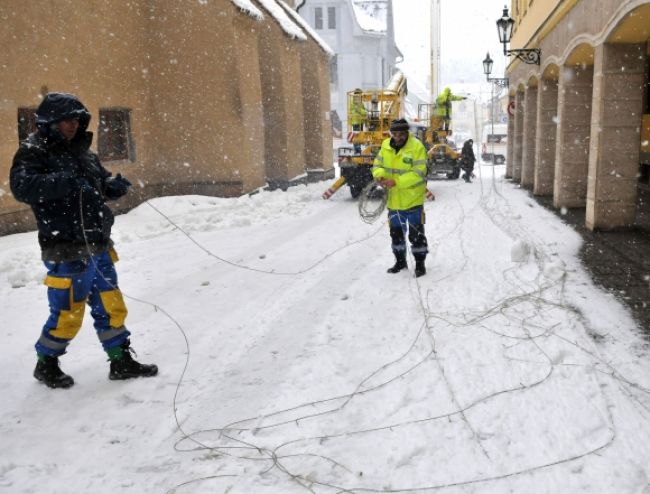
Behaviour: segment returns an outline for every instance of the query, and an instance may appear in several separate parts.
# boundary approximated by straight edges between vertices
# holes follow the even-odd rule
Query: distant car
[[[491,162],[495,164],[502,164],[506,162],[507,148],[507,124],[488,124],[483,129],[483,134],[481,155],[481,159],[485,162]]]

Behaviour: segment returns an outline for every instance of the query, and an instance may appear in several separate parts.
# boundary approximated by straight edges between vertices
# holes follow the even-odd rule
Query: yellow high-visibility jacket
[[[356,102],[352,104],[350,115],[350,123],[353,125],[361,125],[364,121],[366,117],[367,113],[366,109],[362,103],[356,103]]]
[[[445,88],[442,93],[440,93],[436,99],[436,115],[442,117],[451,119],[452,105],[451,103],[454,101],[459,101],[467,99],[466,97],[453,95],[449,88]]]
[[[387,207],[391,210],[406,210],[418,206],[423,205],[426,192],[427,158],[425,147],[417,138],[410,134],[404,146],[397,152],[390,145],[390,138],[384,140],[380,150],[375,158],[372,174],[375,179],[395,179],[396,186],[389,189]]]

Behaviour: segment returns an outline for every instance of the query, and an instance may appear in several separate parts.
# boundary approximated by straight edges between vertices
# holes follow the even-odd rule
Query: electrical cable
[[[385,209],[388,199],[388,191],[378,183],[373,180],[363,188],[359,196],[358,203],[358,210],[361,218],[365,223],[372,224],[379,218]]]
[[[175,447],[176,451],[187,451],[208,450],[227,456],[249,460],[270,461],[271,465],[266,471],[276,468],[301,487],[311,492],[315,492],[310,486],[320,486],[338,489],[339,493],[362,492],[412,492],[475,484],[497,480],[531,472],[564,463],[596,453],[611,444],[616,436],[616,430],[613,426],[613,418],[608,410],[610,435],[603,443],[584,452],[550,461],[531,467],[481,478],[469,479],[451,483],[432,485],[424,485],[408,488],[385,489],[380,490],[362,486],[354,487],[346,487],[305,477],[296,473],[292,473],[282,461],[285,457],[310,456],[319,457],[349,471],[347,467],[326,456],[307,452],[296,455],[289,454],[278,456],[279,449],[299,441],[316,441],[345,435],[364,434],[379,430],[396,428],[411,423],[418,423],[429,420],[436,420],[446,417],[458,416],[465,422],[485,455],[489,458],[480,438],[465,416],[466,411],[497,396],[512,392],[523,391],[546,382],[550,377],[556,364],[534,339],[546,336],[530,334],[531,323],[527,319],[531,316],[525,311],[520,313],[519,324],[524,334],[518,338],[531,342],[550,366],[546,374],[532,382],[523,383],[510,389],[504,389],[482,396],[478,396],[463,404],[457,399],[436,351],[433,320],[451,327],[462,327],[500,315],[516,322],[517,314],[507,314],[508,309],[514,309],[513,301],[537,303],[536,313],[540,312],[543,306],[554,306],[561,310],[569,308],[561,301],[556,302],[542,298],[542,292],[562,282],[556,281],[547,286],[539,285],[532,291],[524,290],[521,294],[498,301],[496,305],[478,315],[460,323],[455,323],[445,318],[443,314],[435,314],[423,303],[420,282],[416,277],[415,281],[424,318],[424,327],[428,335],[432,340],[432,349],[415,366],[395,376],[384,376],[379,384],[362,389],[363,385],[369,378],[406,357],[412,350],[421,333],[414,339],[410,349],[396,360],[381,367],[361,381],[351,393],[303,404],[284,410],[278,411],[259,417],[240,420],[218,429],[208,429],[187,433],[182,428],[177,415],[176,398],[189,362],[189,342],[181,326],[167,312],[161,311],[173,321],[185,337],[187,350],[187,360],[182,374],[178,383],[174,398],[174,414],[178,430],[184,437],[178,441]],[[348,430],[341,434],[328,434],[288,441],[278,445],[271,449],[232,437],[227,432],[248,431],[254,434],[256,430],[272,428],[300,421],[341,410],[356,396],[372,392],[406,375],[429,359],[435,360],[455,404],[455,410],[445,415],[428,417],[424,419],[396,423],[386,427],[369,428],[365,430],[352,431]],[[255,419],[268,418],[290,411],[314,406],[328,401],[333,402],[342,401],[342,404],[333,403],[334,407],[329,410],[312,413],[287,421],[279,420],[273,423],[250,428],[232,427]],[[481,186],[481,207],[495,225],[510,236],[515,233],[526,238],[525,232],[511,224],[511,215],[499,210],[498,204],[489,204]],[[332,252],[309,268],[292,273],[281,273],[258,270],[227,261],[215,255],[201,245],[169,218],[147,201],[150,206],[209,255],[234,266],[269,274],[282,274],[297,275],[311,269],[334,253],[353,244],[348,244]],[[370,197],[373,187],[367,186],[363,208],[364,213],[370,221],[363,219],[361,201],[359,205],[359,214],[365,222],[372,223],[382,214],[385,203],[381,205],[382,198],[373,199]],[[197,434],[211,431],[218,432],[220,436],[243,445],[238,447],[223,445],[209,446],[195,437]],[[177,488],[221,477],[237,477],[241,475],[215,475],[195,479],[176,485]],[[623,384],[632,385],[601,357],[600,361],[612,370],[612,374],[606,374]],[[258,453],[261,457],[242,456],[226,453],[231,449],[242,449]],[[196,444],[198,448],[184,450],[176,447],[184,440],[189,440]],[[540,264],[547,256],[542,249],[536,248],[536,261]],[[509,209],[510,205],[495,187],[494,173],[491,193],[495,192]],[[82,227],[87,248],[90,255],[90,248],[87,241],[83,224],[83,210],[82,199],[80,195],[80,208]],[[584,327],[586,322],[581,314],[574,307],[573,311]],[[157,310],[162,310],[157,305],[125,295],[129,298],[152,306]],[[501,337],[509,337],[503,334],[499,335],[481,323],[481,327]],[[557,336],[553,330],[546,327],[546,333],[550,336]],[[362,242],[374,236],[379,230],[371,235],[354,243]],[[522,284],[513,279],[515,286],[523,288]],[[575,342],[566,341],[576,346]],[[606,402],[607,397],[602,395]]]

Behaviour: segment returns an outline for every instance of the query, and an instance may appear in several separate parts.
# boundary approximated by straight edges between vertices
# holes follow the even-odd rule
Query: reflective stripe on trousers
[[[48,272],[44,283],[48,286],[48,296],[50,315],[44,326],[40,337],[35,346],[36,350],[39,354],[55,356],[62,355],[70,341],[75,337],[82,325],[86,303],[90,306],[97,335],[105,350],[121,345],[131,335],[124,326],[127,310],[121,293],[117,285],[117,276],[110,252],[107,251],[96,255],[89,259],[64,262],[45,262]]]
[[[424,259],[428,252],[428,245],[424,229],[425,217],[423,206],[419,206],[408,210],[389,210],[388,214],[391,240],[393,252],[397,255],[406,251],[405,235],[408,230],[408,237],[411,244],[411,251],[416,259]]]

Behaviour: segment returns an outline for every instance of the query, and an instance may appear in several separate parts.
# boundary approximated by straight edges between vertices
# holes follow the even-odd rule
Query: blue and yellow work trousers
[[[411,244],[411,252],[416,260],[423,260],[426,256],[428,252],[428,245],[425,233],[425,215],[423,206],[417,206],[407,210],[389,210],[388,215],[391,241],[393,253],[398,257],[402,256],[406,254],[406,242],[405,237],[407,230],[409,240]]]
[[[130,334],[123,324],[128,313],[117,283],[117,276],[114,264],[118,257],[112,249],[86,259],[64,262],[56,262],[44,261],[48,271],[44,284],[48,287],[48,296],[50,315],[35,346],[37,353],[42,355],[57,356],[64,354],[68,345],[77,334],[82,325],[86,302],[90,307],[97,335],[105,351],[120,346]]]

